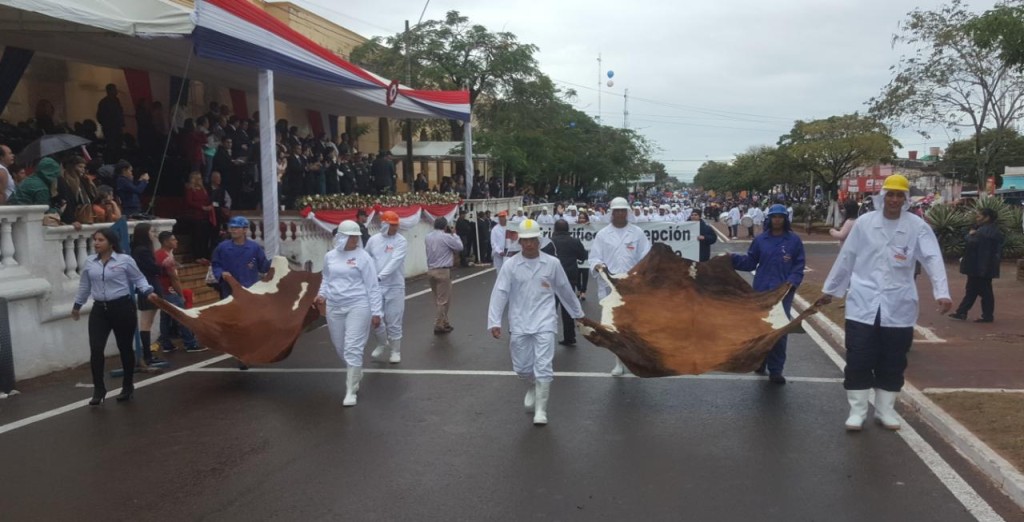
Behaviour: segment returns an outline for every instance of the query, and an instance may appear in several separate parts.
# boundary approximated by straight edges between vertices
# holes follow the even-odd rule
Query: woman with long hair
[[[194,258],[198,261],[208,260],[211,252],[210,240],[213,224],[211,218],[213,208],[207,191],[203,183],[201,171],[192,171],[189,176],[185,191],[185,209],[183,220],[188,224],[192,242],[191,251]]]
[[[858,216],[859,210],[857,202],[851,197],[844,202],[844,222],[841,229],[830,229],[829,232],[832,237],[839,240],[841,246],[849,234],[853,227],[853,225]]]
[[[86,177],[86,162],[84,158],[76,155],[70,157],[63,162],[61,175],[57,181],[57,195],[65,200],[67,204],[61,215],[61,222],[75,225],[76,230],[81,228],[81,224],[90,224],[94,221],[91,205],[94,194],[90,195],[88,189],[93,187]]]
[[[163,295],[163,290],[159,287],[158,278],[161,269],[156,262],[153,248],[155,237],[155,232],[149,222],[141,222],[135,225],[131,241],[131,255],[139,269],[155,292],[159,295]],[[139,330],[143,349],[144,368],[160,361],[153,357],[151,349],[152,340],[151,331],[157,311],[156,306],[147,300],[141,298],[138,302]]]
[[[90,353],[90,363],[94,387],[94,394],[89,404],[93,406],[101,405],[106,395],[106,388],[104,378],[104,350],[111,331],[114,333],[124,372],[121,392],[117,397],[118,402],[130,400],[134,392],[133,381],[135,362],[133,343],[137,322],[134,302],[129,290],[131,284],[147,298],[153,289],[132,258],[122,253],[117,235],[113,229],[108,227],[95,232],[92,237],[95,254],[88,258],[82,271],[79,288],[70,317],[76,321],[80,319],[80,310],[91,297],[95,301],[88,322]]]

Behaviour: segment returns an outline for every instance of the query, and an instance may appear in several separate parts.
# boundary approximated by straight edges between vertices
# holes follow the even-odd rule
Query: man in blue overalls
[[[756,271],[752,286],[755,291],[767,291],[775,289],[787,282],[793,286],[782,301],[787,317],[791,318],[790,310],[797,288],[802,282],[805,266],[805,253],[801,239],[792,231],[786,207],[780,204],[774,204],[769,210],[763,232],[754,238],[746,255],[732,254],[733,269],[745,271]],[[785,384],[786,380],[782,373],[786,359],[787,336],[783,336],[770,351],[765,361],[757,371],[762,374],[767,370],[770,382],[777,384]]]

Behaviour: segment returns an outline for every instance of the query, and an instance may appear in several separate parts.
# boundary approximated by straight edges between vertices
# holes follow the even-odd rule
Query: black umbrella
[[[18,156],[19,163],[28,164],[37,159],[68,150],[77,148],[83,145],[90,143],[90,140],[71,134],[54,134],[50,135],[45,135],[25,147]]]

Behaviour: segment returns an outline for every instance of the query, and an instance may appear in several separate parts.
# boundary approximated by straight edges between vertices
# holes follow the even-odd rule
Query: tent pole
[[[274,110],[273,70],[260,70],[258,74],[258,102],[260,114],[260,157],[263,219],[264,227],[264,250],[269,259],[280,254],[279,206],[277,176],[276,141],[274,123],[276,118]]]
[[[464,126],[464,141],[465,163],[465,198],[469,199],[471,195],[474,174],[472,143],[472,127],[471,122],[467,120]]]

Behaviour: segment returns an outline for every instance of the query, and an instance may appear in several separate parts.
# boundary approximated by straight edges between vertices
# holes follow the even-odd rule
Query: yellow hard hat
[[[526,219],[519,224],[518,231],[518,235],[519,239],[538,238],[542,235],[540,227],[538,223],[531,219]]]
[[[882,189],[888,191],[896,191],[909,192],[909,181],[905,176],[898,174],[894,174],[887,177],[884,181]]]

